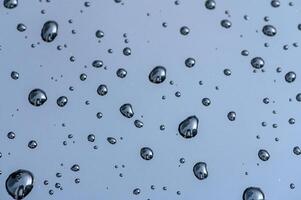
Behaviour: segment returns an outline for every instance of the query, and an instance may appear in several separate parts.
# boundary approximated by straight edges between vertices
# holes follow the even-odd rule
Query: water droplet
[[[195,61],[196,62],[194,58],[187,58],[185,61],[185,63],[186,67],[191,68],[195,65]]]
[[[15,199],[18,200],[20,200],[26,197],[31,191],[33,187],[34,178],[32,173],[31,172],[26,170],[20,169],[10,174],[6,181],[6,189],[10,196]]]
[[[187,138],[192,138],[196,136],[198,131],[198,123],[199,121],[197,117],[195,116],[191,116],[183,120],[179,125],[178,130],[182,137]]]
[[[135,195],[139,195],[141,191],[139,188],[135,188],[133,191],[134,196]]]
[[[232,25],[231,21],[230,21],[226,19],[225,19],[221,21],[221,26],[227,29],[229,29]]]
[[[31,140],[30,142],[29,140],[28,147],[31,149],[35,149],[37,146],[38,145],[36,141],[35,140]]]
[[[270,155],[267,150],[263,149],[260,149],[258,152],[258,156],[262,161],[266,161],[269,160],[270,156]]]
[[[271,25],[265,25],[262,30],[263,33],[267,36],[272,37],[276,35],[277,33],[277,31],[275,27]]]
[[[28,99],[30,103],[34,106],[38,107],[42,105],[47,101],[47,97],[45,92],[43,90],[39,89],[36,89],[32,90],[29,94]]]
[[[149,79],[152,83],[159,84],[163,82],[166,78],[166,71],[165,67],[161,66],[156,66],[158,67],[153,68],[149,75]]]
[[[286,82],[291,83],[295,81],[296,77],[296,73],[291,71],[287,73],[286,72],[285,78]]]
[[[189,34],[190,30],[187,26],[184,26],[180,28],[180,33],[185,36]]]
[[[10,9],[12,9],[18,6],[18,0],[4,0],[3,3],[4,7]]]
[[[138,128],[142,128],[144,126],[143,122],[139,120],[135,120],[134,123],[134,125]]]
[[[262,69],[260,68],[264,67],[265,63],[263,59],[260,57],[254,57],[251,61],[251,66],[252,64],[253,68],[258,69]]]
[[[100,30],[97,30],[95,34],[95,35],[97,38],[101,38],[104,37],[104,32]]]
[[[104,96],[108,93],[108,89],[106,85],[102,84],[98,86],[100,87],[97,88],[97,92],[100,96]]]
[[[75,172],[78,172],[80,170],[80,166],[78,164],[74,164],[73,167],[72,165],[70,169]]]
[[[95,135],[93,134],[89,134],[87,138],[88,141],[90,142],[94,142],[95,140]]]
[[[208,98],[203,98],[202,100],[202,104],[205,106],[209,106],[211,104],[211,100]]]
[[[62,96],[57,99],[57,104],[59,107],[63,107],[67,104],[68,100],[69,99],[65,96]]]
[[[230,111],[227,116],[230,121],[234,121],[236,118],[236,113],[234,111]]]
[[[250,187],[246,189],[245,190],[243,194],[243,200],[265,200],[265,196],[261,189],[257,187]]]
[[[41,31],[41,35],[42,39],[46,42],[52,42],[56,37],[58,33],[58,26],[57,22],[53,21],[47,21],[43,26],[42,30]]]
[[[199,162],[195,164],[193,168],[193,172],[196,177],[200,180],[206,179],[208,177],[207,164],[204,162]]]
[[[93,67],[98,68],[102,67],[103,65],[103,61],[99,60],[94,60],[92,64]]]
[[[216,5],[216,2],[213,0],[207,0],[205,3],[205,7],[210,10],[211,10],[215,9]]]
[[[19,79],[19,73],[15,71],[12,71],[11,74],[11,78],[15,80]]]
[[[153,157],[153,150],[151,148],[147,147],[142,147],[144,148],[141,148],[140,152],[140,156],[145,160],[151,160]]]
[[[110,144],[116,144],[117,142],[117,140],[116,139],[112,137],[108,137],[107,140]]]
[[[120,111],[122,115],[128,118],[130,118],[134,116],[134,114],[131,104],[127,103],[125,104],[124,104],[120,107]]]
[[[278,0],[272,0],[271,2],[271,6],[275,8],[279,7],[280,5],[280,1]]]
[[[120,78],[125,78],[127,74],[127,71],[125,69],[121,68],[119,68],[116,73],[116,75]]]
[[[293,149],[293,153],[296,155],[300,155],[301,153],[301,148],[299,146],[295,146]]]
[[[17,30],[20,32],[24,32],[26,29],[27,27],[23,24],[21,23],[17,25]]]

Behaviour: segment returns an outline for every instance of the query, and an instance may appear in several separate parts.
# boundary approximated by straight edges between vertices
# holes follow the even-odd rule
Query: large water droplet
[[[243,200],[265,200],[265,196],[261,189],[257,187],[250,187],[246,189],[245,190],[243,194]]]
[[[272,37],[276,35],[277,33],[277,31],[275,27],[271,25],[265,25],[262,30],[263,33],[267,36]]]
[[[195,164],[193,168],[193,172],[196,177],[200,180],[206,179],[208,177],[207,164],[204,162],[199,162]]]
[[[158,84],[163,82],[166,78],[166,71],[165,67],[162,66],[158,66],[154,68],[153,69],[150,73],[149,76],[149,80],[153,83]]]
[[[42,39],[46,42],[52,42],[56,37],[58,33],[58,26],[57,22],[53,21],[47,21],[43,26],[42,30],[41,31],[41,35]]]
[[[195,116],[191,116],[183,120],[179,125],[178,130],[182,137],[183,136],[185,138],[191,138],[196,136],[197,135],[198,123],[199,121],[197,117]]]
[[[17,7],[18,3],[18,0],[4,0],[3,3],[4,7],[9,8],[7,9],[12,9],[16,7]]]
[[[37,107],[42,105],[47,101],[47,97],[45,92],[43,90],[39,89],[36,89],[32,90],[29,94],[28,99],[30,103],[34,106],[38,106]]]
[[[20,169],[10,174],[6,181],[6,189],[10,196],[17,200],[20,200],[27,196],[31,191],[33,187],[34,178],[32,173],[31,172],[26,170]]]
[[[258,152],[258,156],[262,161],[266,161],[269,160],[270,156],[270,155],[267,150],[263,149],[260,149]]]
[[[264,67],[265,63],[263,59],[260,57],[256,57],[251,60],[251,65],[254,67],[252,68],[259,69],[261,68]]]
[[[142,147],[144,148],[141,148],[140,152],[140,156],[145,160],[151,160],[153,157],[153,152],[151,148],[147,147]]]
[[[120,111],[122,115],[128,118],[130,118],[134,116],[134,114],[131,104],[127,103],[128,104],[124,104],[120,107]]]

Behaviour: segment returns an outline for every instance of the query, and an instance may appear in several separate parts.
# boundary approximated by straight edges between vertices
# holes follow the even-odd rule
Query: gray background
[[[183,0],[177,7],[172,0],[124,0],[124,5],[116,3],[112,0],[91,1],[91,7],[85,7],[82,0],[53,0],[49,3],[35,0],[20,0],[17,8],[9,10],[0,5],[0,45],[0,89],[2,93],[0,104],[0,151],[4,155],[0,159],[0,199],[10,199],[5,189],[5,180],[10,173],[20,168],[32,171],[35,176],[35,187],[26,199],[164,199],[205,199],[209,200],[224,199],[241,199],[245,188],[251,186],[261,187],[268,200],[297,200],[301,194],[300,158],[292,153],[293,147],[300,144],[300,118],[301,104],[294,99],[300,89],[300,49],[292,46],[294,42],[300,43],[301,33],[297,28],[300,18],[301,2],[294,1],[294,6],[288,6],[289,1],[282,0],[280,8],[272,8],[269,0],[226,0],[217,0],[216,10],[207,10],[201,0]],[[198,135],[192,139],[185,139],[178,135],[178,124],[191,114],[199,117]],[[59,34],[52,44],[43,42],[40,36],[41,29],[46,20],[56,20],[59,25]],[[151,84],[148,78],[149,70],[158,65],[166,66],[168,79],[160,85]],[[48,100],[42,107],[34,107],[27,101],[28,93],[35,88],[42,88],[47,94]],[[207,162],[209,174],[208,178],[202,181],[196,179],[192,171],[193,164],[200,161]],[[254,73],[249,61],[256,56],[262,56],[266,63],[264,72]],[[135,114],[131,120],[120,115],[119,107],[128,102],[132,104]],[[142,146],[152,147],[155,157],[150,161],[142,160],[138,152]],[[273,24],[278,30],[276,37],[270,38],[261,33],[264,24]],[[272,156],[266,163],[259,160],[257,153],[260,148],[267,149]],[[297,80],[292,84],[285,83],[284,76],[287,71],[296,71]],[[56,106],[56,99],[64,94],[70,100],[64,108]],[[109,91],[106,96],[99,96],[96,91],[99,84],[107,84]],[[116,76],[116,69],[124,67],[129,74],[122,80]],[[196,65],[192,68],[185,67],[184,62],[187,57],[196,58]],[[92,68],[91,63],[96,59],[102,60],[107,68]],[[221,19],[230,19],[232,26],[229,30],[220,26]],[[178,30],[185,25],[190,28],[189,36],[182,36]],[[227,112],[234,110],[238,116],[232,123],[227,118]],[[99,29],[106,34],[99,44],[94,32]],[[144,121],[144,127],[138,130],[133,123],[136,118]],[[38,147],[33,150],[26,146],[31,139],[38,141]],[[16,30],[17,23],[24,23],[28,29],[22,33]],[[127,57],[121,53],[125,46],[131,47],[132,55]],[[200,101],[205,97],[211,98],[211,105],[206,108]],[[96,134],[96,142],[89,143],[86,136],[91,133]],[[119,140],[114,146],[106,141],[106,137],[114,137]],[[77,162],[81,168],[79,172],[71,172],[70,167]],[[13,70],[19,72],[20,76],[18,80],[11,79],[10,74]],[[10,130],[17,134],[13,141],[6,136]],[[80,73],[87,73],[87,81],[79,81]],[[231,69],[232,75],[228,77],[222,73],[225,68]],[[241,56],[242,49],[247,49],[250,53],[248,57]],[[63,191],[54,188],[56,182],[62,183]],[[291,117],[296,118],[296,124],[290,125],[287,120]],[[133,195],[133,190],[138,186],[142,194]],[[266,105],[261,101],[265,97],[269,97],[271,102]],[[128,34],[129,44],[124,43],[123,33]],[[103,112],[103,119],[96,119],[96,112]],[[56,46],[64,44],[68,46],[59,52]],[[162,123],[166,126],[165,132],[158,129]],[[282,50],[284,44],[289,44],[289,51]],[[69,62],[69,56],[75,56],[76,62]],[[179,160],[183,156],[187,162],[180,165]],[[60,171],[64,177],[58,178],[54,175]],[[73,182],[78,176],[81,181],[79,185]],[[290,189],[289,183],[295,183],[296,189]],[[176,90],[181,92],[181,98],[175,96]],[[43,185],[45,178],[51,183],[47,186]],[[269,16],[270,22],[264,22],[264,16]],[[47,193],[51,189],[55,191],[52,197]],[[245,21],[243,15],[248,15],[251,20]],[[272,128],[272,123],[277,123],[279,128]],[[167,28],[162,27],[163,22],[169,23]],[[276,72],[277,67],[283,68],[281,73]],[[267,122],[267,127],[260,126],[263,121]],[[225,10],[230,12],[231,18],[225,14]],[[155,190],[149,189],[152,184],[156,186]],[[75,91],[69,91],[69,86],[73,86]],[[68,140],[68,134],[73,134],[73,138]],[[266,41],[271,47],[263,47]],[[110,48],[114,50],[112,54],[107,53]],[[63,147],[64,139],[69,143]],[[44,8],[47,14],[40,14]],[[86,99],[90,101],[90,105],[85,104]],[[92,145],[99,145],[95,151]],[[166,100],[162,100],[162,95],[166,95]],[[69,18],[73,20],[72,24],[68,23]],[[76,34],[71,33],[72,29],[76,30]],[[256,135],[260,135],[260,140],[256,139]],[[123,173],[124,177],[119,177],[119,173]],[[34,49],[30,44],[37,44]],[[274,141],[277,136],[280,142]],[[115,170],[114,165],[120,166]],[[175,194],[179,190],[181,195]],[[174,85],[168,83],[172,80]]]

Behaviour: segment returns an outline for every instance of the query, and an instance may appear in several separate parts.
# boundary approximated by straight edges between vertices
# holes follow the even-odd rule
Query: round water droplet
[[[190,30],[187,26],[184,26],[180,28],[180,33],[185,36],[189,34]]]
[[[192,138],[196,136],[198,131],[198,123],[199,121],[197,117],[195,116],[191,116],[183,120],[179,125],[178,130],[181,136],[185,138]]]
[[[204,162],[199,162],[195,164],[193,168],[193,172],[196,177],[200,180],[206,179],[208,177],[207,164]]]
[[[120,111],[122,115],[128,118],[132,118],[134,115],[134,114],[131,104],[127,103],[125,104],[124,104],[120,107]]]
[[[47,21],[43,26],[42,30],[41,31],[41,35],[42,39],[46,42],[52,42],[56,37],[58,33],[58,26],[57,22],[53,21]]]
[[[141,148],[140,152],[140,156],[145,160],[151,160],[153,157],[153,150],[151,148],[147,147],[142,147],[144,148]]]
[[[27,27],[23,24],[21,23],[17,25],[17,30],[20,32],[24,32],[26,29]]]
[[[262,69],[260,68],[264,67],[265,63],[263,59],[260,57],[256,57],[251,60],[251,65],[254,67],[252,68],[258,69]]]
[[[89,134],[87,138],[88,141],[90,142],[94,142],[95,140],[95,135],[93,134]]]
[[[156,66],[158,67],[153,68],[149,75],[149,79],[152,83],[159,84],[163,82],[166,78],[166,71],[165,67],[161,66]]]
[[[95,35],[97,38],[101,38],[104,37],[104,32],[100,30],[97,30],[95,34]]]
[[[196,62],[194,58],[187,58],[185,61],[185,63],[186,67],[191,68],[195,65],[195,61]]]
[[[21,169],[10,174],[6,181],[6,189],[9,194],[13,199],[20,200],[26,197],[31,191],[33,187],[34,179],[33,174],[29,171]]]
[[[139,188],[135,188],[133,191],[134,196],[135,195],[139,195],[141,191]]]
[[[230,121],[234,121],[236,118],[236,113],[234,111],[230,111],[232,112],[229,112],[227,116]]]
[[[57,99],[57,104],[59,107],[63,107],[67,104],[68,100],[68,98],[64,96],[62,96]]]
[[[248,189],[247,187],[243,193],[243,200],[265,200],[265,196],[263,192],[260,188],[256,187],[249,187]]]
[[[275,27],[271,25],[265,25],[262,30],[263,33],[267,36],[272,37],[276,35],[277,33],[277,31]]]
[[[10,131],[7,135],[7,138],[12,139],[14,139],[16,136],[14,132]]]
[[[267,150],[263,149],[260,149],[258,152],[258,156],[262,161],[266,161],[269,160],[270,156],[270,155]]]
[[[100,87],[97,88],[97,92],[100,96],[104,96],[108,93],[108,89],[106,85],[102,84],[98,86]]]
[[[208,98],[203,98],[202,100],[202,104],[205,106],[209,106],[211,104],[211,100]]]
[[[123,54],[126,56],[130,56],[131,54],[131,49],[128,47],[127,47],[123,49]]]
[[[28,147],[31,149],[35,149],[37,146],[38,145],[36,141],[35,140],[31,140],[30,142],[29,140]]]
[[[286,82],[291,83],[295,81],[296,77],[296,73],[291,71],[287,73],[286,72],[285,78]]]
[[[127,71],[125,69],[121,68],[119,68],[116,73],[116,75],[120,78],[125,78],[127,74]]]
[[[205,7],[210,10],[211,10],[215,9],[216,5],[216,2],[213,0],[207,0],[205,3]]]
[[[29,94],[28,99],[31,105],[32,104],[34,106],[38,107],[42,105],[47,101],[47,97],[45,92],[43,90],[39,89],[36,89],[32,90]]]
[[[275,8],[279,7],[280,5],[280,1],[278,0],[272,0],[271,2],[271,6]]]

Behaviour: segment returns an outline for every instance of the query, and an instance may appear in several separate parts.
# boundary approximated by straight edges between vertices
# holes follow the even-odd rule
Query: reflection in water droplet
[[[199,121],[197,117],[195,116],[191,116],[183,120],[179,125],[178,130],[182,137],[187,138],[192,138],[196,136],[198,131],[198,123]]]
[[[207,0],[205,3],[205,7],[210,10],[211,10],[215,9],[216,5],[216,2],[213,0]]]
[[[269,160],[270,156],[270,155],[267,150],[263,149],[260,149],[258,153],[258,157],[263,161],[265,161]]]
[[[47,21],[43,26],[42,30],[41,31],[41,35],[42,39],[46,42],[52,42],[56,37],[58,33],[58,26],[57,22],[53,21]]]
[[[160,66],[156,66],[158,67],[153,68],[149,75],[149,80],[153,83],[158,84],[164,82],[164,81],[166,78],[166,71],[165,67]]]
[[[102,84],[98,86],[100,87],[97,88],[97,92],[100,96],[104,96],[108,93],[108,89],[106,85]]]
[[[275,27],[271,25],[265,25],[262,30],[263,33],[267,36],[273,37],[274,36],[277,34],[277,31]]]
[[[265,200],[265,196],[261,189],[257,187],[250,187],[246,189],[245,190],[243,194],[243,200]]]
[[[10,9],[12,9],[18,6],[18,0],[4,0],[3,3],[4,7]]]
[[[64,96],[62,96],[57,99],[57,104],[59,107],[63,107],[67,104],[68,100],[68,98]]]
[[[120,107],[120,111],[122,115],[128,118],[130,118],[134,116],[134,114],[131,104],[126,103],[128,104],[124,104]]]
[[[153,157],[153,152],[151,148],[147,147],[142,147],[144,148],[141,148],[140,152],[140,156],[145,160],[151,160]]]
[[[285,78],[286,82],[291,83],[295,81],[296,77],[296,73],[291,71],[289,72],[285,75]]]
[[[260,57],[256,57],[251,60],[251,65],[254,67],[252,68],[258,69],[262,69],[260,68],[264,67],[265,63],[263,59]]]
[[[38,107],[42,105],[47,101],[47,97],[45,92],[43,90],[39,89],[36,89],[32,90],[29,94],[28,99],[30,103],[34,106]]]
[[[20,169],[10,174],[6,181],[6,189],[10,196],[15,199],[18,200],[20,200],[26,197],[31,191],[33,187],[34,178],[32,173],[31,172],[26,170]]]
[[[227,116],[230,121],[234,121],[236,118],[236,113],[234,111],[230,111]]]
[[[204,162],[199,162],[195,164],[193,168],[193,172],[196,177],[200,180],[206,179],[208,177],[207,164]]]

